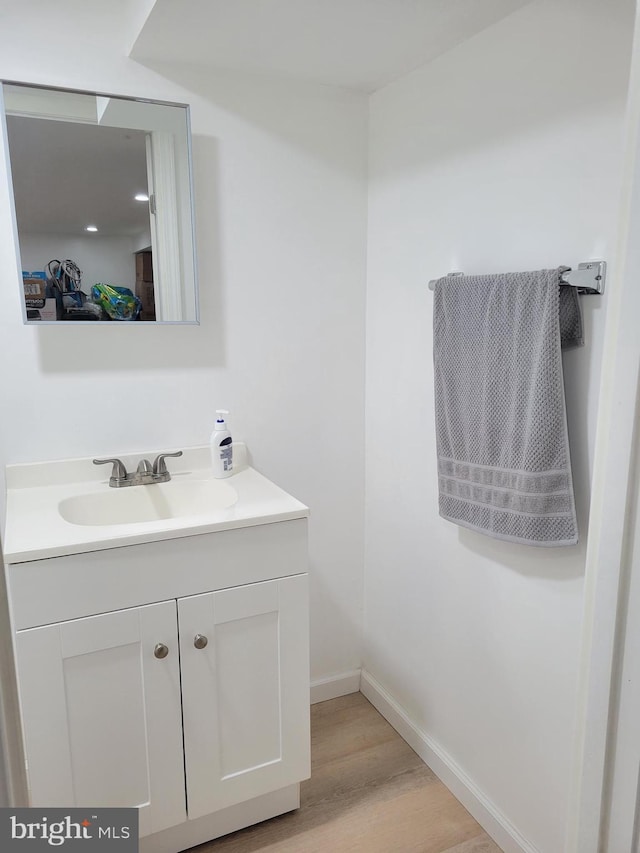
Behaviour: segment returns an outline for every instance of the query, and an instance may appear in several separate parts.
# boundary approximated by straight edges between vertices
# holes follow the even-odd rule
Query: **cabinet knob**
[[[196,634],[194,638],[194,645],[196,649],[203,649],[208,645],[208,640],[206,636],[200,634]]]
[[[169,653],[169,649],[166,645],[162,643],[157,643],[154,649],[154,656],[158,659],[162,659],[166,658]]]

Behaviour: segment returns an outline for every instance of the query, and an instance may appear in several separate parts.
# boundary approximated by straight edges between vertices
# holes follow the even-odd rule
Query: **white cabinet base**
[[[299,807],[299,783],[310,775],[308,581],[306,557],[306,518],[164,542],[157,542],[9,566],[16,664],[31,806],[137,806],[140,812],[140,850],[150,853],[175,853]],[[20,609],[28,597],[43,604],[38,614]]]
[[[299,784],[294,784],[279,790],[227,808],[201,818],[189,821],[155,834],[140,839],[139,853],[178,853],[189,848],[296,809],[300,803]]]

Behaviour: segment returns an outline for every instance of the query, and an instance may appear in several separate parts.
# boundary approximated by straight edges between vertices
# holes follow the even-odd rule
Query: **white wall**
[[[565,381],[581,540],[577,548],[542,550],[496,541],[453,525],[438,518],[432,375],[432,295],[426,282],[453,270],[483,273],[574,264],[592,258],[612,259],[620,185],[619,167],[634,4],[626,1],[537,0],[431,64],[372,95],[370,114],[370,180],[367,314],[366,453],[365,667],[405,710],[411,721],[476,787],[514,839],[518,834],[542,853],[563,850],[575,705],[590,479],[606,298],[584,297],[587,347],[565,355]]]
[[[90,296],[92,286],[97,283],[107,283],[118,286],[128,287],[134,290],[136,277],[134,249],[135,237],[107,237],[96,234],[89,234],[85,236],[40,234],[22,232],[19,237],[21,268],[30,272],[43,271],[47,263],[53,259],[63,260],[70,259],[76,262],[82,272],[82,290]]]
[[[312,597],[312,678],[358,667],[363,547],[364,280],[366,253],[366,99],[326,88],[266,85],[251,80],[193,75],[186,68],[151,71],[123,57],[118,4],[68,2],[69,14],[64,16],[65,43],[74,45],[53,62],[33,63],[24,44],[46,44],[60,29],[60,4],[29,3],[7,10],[0,33],[0,77],[191,103],[201,312],[201,326],[107,325],[103,327],[33,328],[21,324],[9,200],[0,145],[0,360],[4,366],[0,374],[0,463],[206,444],[218,406],[229,408],[234,436],[247,442],[257,468],[311,507],[310,554]]]
[[[577,727],[576,754],[578,766],[567,850],[583,853],[637,851],[640,838],[640,775],[640,647],[638,643],[640,620],[640,448],[638,441],[639,415],[640,339],[637,320],[640,309],[640,244],[638,240],[640,226],[640,16],[636,15],[627,120],[618,252],[618,285],[609,297],[594,472],[590,530],[585,579],[585,610],[580,687],[582,705]]]

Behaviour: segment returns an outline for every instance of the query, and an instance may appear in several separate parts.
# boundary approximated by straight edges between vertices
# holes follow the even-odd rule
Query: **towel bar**
[[[561,276],[562,283],[578,288],[578,293],[590,295],[599,295],[603,294],[606,274],[606,261],[592,261],[579,264],[577,269],[570,269],[564,272]],[[452,272],[446,277],[456,277],[465,274],[461,272]],[[436,280],[430,280],[428,289],[433,290],[435,286]]]

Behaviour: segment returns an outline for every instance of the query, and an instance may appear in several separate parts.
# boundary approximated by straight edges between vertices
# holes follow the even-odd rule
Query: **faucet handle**
[[[94,459],[93,463],[97,465],[100,464],[105,464],[112,463],[113,465],[111,476],[111,481],[116,481],[125,480],[127,477],[127,473],[126,468],[122,461],[116,458],[110,458],[108,459]]]
[[[156,458],[153,464],[153,474],[158,475],[168,473],[167,466],[166,468],[165,458],[170,457],[179,457],[183,455],[183,452],[181,450],[176,452],[159,454]]]

